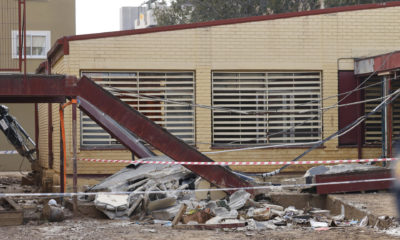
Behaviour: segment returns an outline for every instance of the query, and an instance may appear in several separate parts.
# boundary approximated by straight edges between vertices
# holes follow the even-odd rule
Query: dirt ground
[[[279,227],[275,230],[267,230],[259,231],[249,230],[245,228],[240,229],[196,230],[178,230],[170,227],[153,224],[146,224],[142,222],[114,220],[90,218],[86,217],[76,218],[70,217],[62,222],[56,223],[43,222],[39,219],[40,213],[37,208],[43,200],[38,199],[22,201],[27,206],[35,207],[29,211],[26,208],[25,217],[28,221],[26,224],[18,226],[0,227],[0,239],[92,239],[160,239],[183,240],[214,239],[274,239],[278,240],[283,239],[321,239],[334,240],[345,239],[349,240],[356,239],[400,239],[400,228],[395,230],[397,236],[388,235],[385,231],[379,230],[369,227],[343,227],[331,228],[328,230],[318,231],[310,227],[302,227],[294,226]],[[28,186],[21,186],[19,176],[4,174],[0,174],[0,192],[30,192],[35,190]],[[341,195],[352,201],[368,206],[369,200],[373,200],[375,207],[381,207],[383,202],[376,197],[380,196],[388,202],[382,205],[388,206],[390,201],[392,201],[392,197],[387,194],[377,194],[367,198],[366,195]],[[393,211],[386,213],[390,216]],[[71,212],[67,211],[71,217]]]
[[[158,225],[140,225],[134,222],[90,219],[70,219],[60,223],[46,223],[39,225],[29,224],[20,226],[6,227],[0,227],[0,239],[86,239],[90,240],[107,239],[156,239],[163,240],[167,239],[182,240],[217,239],[267,239],[271,240],[296,239],[324,239],[329,240],[348,239],[366,239],[400,239],[400,237],[391,236],[372,228],[361,228],[355,227],[331,229],[326,231],[317,231],[311,228],[304,228],[292,229],[284,228],[275,230],[261,231],[244,231],[233,230],[225,231],[221,229],[217,230],[176,230],[169,227]]]

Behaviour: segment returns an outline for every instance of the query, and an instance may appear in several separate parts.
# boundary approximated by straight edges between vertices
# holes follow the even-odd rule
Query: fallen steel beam
[[[140,158],[145,158],[155,156],[157,155],[154,153],[143,144],[139,141],[141,140],[135,136],[130,132],[124,128],[115,121],[109,116],[102,112],[92,104],[91,104],[86,100],[78,96],[77,99],[79,104],[79,108],[104,129],[120,142],[134,153],[134,154]]]
[[[86,105],[81,107],[84,111],[126,146],[141,157],[148,157],[153,153],[141,147],[136,138],[140,138],[174,160],[179,161],[208,162],[213,161],[176,137],[110,93],[103,89],[87,77],[82,77],[78,82],[77,78],[60,75],[35,75],[7,74],[5,75],[0,75],[0,102],[63,102],[66,97],[71,98],[80,97],[81,102]],[[231,171],[224,167],[220,166],[192,166],[190,165],[185,167],[217,186],[230,188],[251,187],[250,183],[240,178]],[[253,193],[253,189],[249,189],[248,192]],[[134,134],[129,134],[129,131]]]
[[[78,83],[79,94],[80,98],[84,99],[117,122],[122,126],[160,151],[171,158],[177,161],[208,162],[213,161],[195,149],[182,141],[128,105],[102,88],[87,77],[82,77]],[[236,188],[241,187],[251,187],[250,183],[240,178],[231,171],[221,166],[193,166],[189,165],[185,167],[217,186],[222,187]],[[252,188],[247,191],[253,193]]]

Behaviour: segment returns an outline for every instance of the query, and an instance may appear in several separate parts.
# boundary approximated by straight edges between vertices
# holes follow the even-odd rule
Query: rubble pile
[[[251,194],[243,190],[239,190],[230,195],[219,190],[210,183],[192,173],[181,165],[155,165],[146,164],[129,166],[88,190],[98,192],[92,199],[86,196],[86,200],[93,200],[96,208],[104,213],[109,219],[130,219],[134,218],[139,220],[152,219],[153,223],[160,223],[164,225],[184,228],[184,226],[201,227],[196,229],[229,228],[252,230],[261,230],[294,227],[311,227],[317,229],[328,229],[332,227],[358,225],[358,221],[344,221],[344,213],[338,216],[331,216],[329,211],[316,208],[302,209],[297,209],[291,206],[285,208],[271,203],[266,195],[256,201]],[[169,157],[154,157],[144,160],[161,161],[169,161]]]
[[[192,199],[195,195],[190,192],[185,192],[184,189],[194,189],[194,185],[197,178],[194,174],[185,168],[179,165],[155,165],[145,164],[143,165],[130,165],[91,188],[88,191],[121,193],[117,194],[98,193],[93,200],[97,209],[105,213],[111,219],[122,219],[131,217],[133,213],[141,214],[145,213],[150,214],[152,213],[160,219],[168,219],[176,214],[179,209],[178,202]],[[169,161],[170,159],[166,157],[153,157],[146,160]]]

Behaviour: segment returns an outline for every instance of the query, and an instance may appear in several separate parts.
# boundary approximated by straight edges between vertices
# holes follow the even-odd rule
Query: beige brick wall
[[[216,70],[264,70],[315,70],[322,71],[323,78],[322,91],[324,97],[337,94],[337,78],[338,66],[343,70],[352,69],[353,62],[347,59],[337,60],[341,58],[357,58],[400,49],[400,31],[398,31],[400,24],[400,7],[387,8],[347,12],[264,21],[173,31],[78,41],[70,41],[70,55],[64,57],[56,66],[53,71],[78,76],[81,70],[192,70],[196,72],[196,102],[200,104],[211,105],[211,71]],[[247,151],[209,155],[215,161],[265,161],[290,160],[304,152],[307,148],[290,148]],[[357,148],[337,148],[338,142],[336,138],[308,155],[303,160],[344,159],[357,158]],[[196,141],[201,142],[211,142],[211,111],[200,108],[196,108]],[[97,174],[104,173],[113,173],[124,165],[79,162],[79,173]],[[126,151],[79,151],[79,157],[114,159],[130,159],[130,153]],[[338,112],[336,108],[323,113],[323,136],[326,137],[338,130]],[[363,149],[364,158],[379,156],[379,149]],[[276,167],[247,167],[239,169],[246,171],[269,171]],[[290,171],[304,171],[309,166],[297,166],[286,169]],[[333,98],[323,102],[324,107],[335,104],[337,99]],[[199,144],[198,148],[202,151],[211,151],[210,146]],[[70,109],[66,113],[66,127],[70,128]],[[67,134],[68,142],[68,149],[71,149],[70,129]],[[55,138],[55,150],[57,146]]]

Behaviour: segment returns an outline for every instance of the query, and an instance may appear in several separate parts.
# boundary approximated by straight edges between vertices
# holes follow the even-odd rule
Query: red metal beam
[[[16,102],[20,103],[25,102],[37,103],[42,102],[63,102],[66,96],[76,96],[77,88],[76,90],[77,80],[75,77],[71,77],[59,75],[54,75],[50,76],[44,75],[28,75],[25,77],[21,74],[5,74],[0,76],[0,102]]]
[[[94,82],[86,77],[82,77],[78,84],[79,96],[92,104],[105,114],[111,117],[122,126],[132,132],[145,141],[171,158],[177,161],[209,162],[213,161],[176,137],[150,120],[146,117],[102,88]],[[219,166],[192,166],[190,165],[185,167],[217,186],[224,187],[250,187],[251,184],[237,176],[226,168]],[[247,190],[252,193],[254,190]]]
[[[356,60],[355,63],[355,73],[358,75],[366,75],[375,72],[379,73],[392,71],[400,68],[400,51],[397,51],[389,53],[375,56]]]
[[[374,179],[386,179],[392,177],[391,170],[389,169],[381,169],[383,170],[366,171],[360,172],[346,173],[336,174],[316,175],[315,179],[317,183],[329,183],[351,181],[367,180]],[[377,181],[375,182],[361,182],[346,184],[337,184],[317,186],[317,193],[320,194],[338,193],[349,192],[355,192],[373,190],[380,190],[389,189],[392,185],[392,181]]]
[[[140,158],[145,158],[157,155],[150,150],[144,145],[140,142],[138,138],[134,136],[129,132],[121,126],[115,121],[113,120],[84,99],[77,97],[80,109],[99,125],[108,132],[121,143],[126,147],[133,153]]]
[[[26,79],[24,75],[0,75],[0,102],[8,101],[17,99],[23,101],[29,101],[33,102],[46,99],[48,100],[60,98],[75,98],[78,96],[88,102],[106,115],[107,115],[124,128],[130,131],[172,159],[179,161],[208,162],[213,161],[185,143],[125,103],[102,88],[90,79],[83,77],[78,81],[75,77],[67,77],[59,75],[27,75]],[[252,185],[246,181],[240,178],[231,171],[224,167],[220,166],[190,166],[185,167],[217,186],[224,187],[251,187]],[[110,133],[122,139],[120,133],[114,131]],[[247,192],[254,193],[251,188]],[[97,117],[95,116],[92,111],[92,117]],[[112,130],[111,126],[108,130]]]

